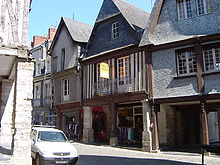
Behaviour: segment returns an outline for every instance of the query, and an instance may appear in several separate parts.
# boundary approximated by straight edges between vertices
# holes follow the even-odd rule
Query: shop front
[[[62,129],[65,133],[67,136],[69,140],[80,141],[82,139],[83,121],[83,111],[81,110],[76,110],[78,111],[63,112],[62,115]]]
[[[102,106],[98,107],[96,107],[92,108],[92,127],[94,131],[94,140],[97,141],[106,141],[107,139],[107,115]]]
[[[119,106],[117,116],[117,136],[119,144],[126,145],[136,145],[141,146],[142,142],[143,123],[143,117],[142,106],[140,105],[135,106],[123,105],[124,106]]]

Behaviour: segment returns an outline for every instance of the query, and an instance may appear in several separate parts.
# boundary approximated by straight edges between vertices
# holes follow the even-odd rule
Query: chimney
[[[56,28],[52,27],[50,27],[48,31],[48,38],[51,42],[52,41],[54,37],[56,32]]]
[[[32,48],[33,47],[35,47],[43,43],[47,40],[47,36],[33,36]]]

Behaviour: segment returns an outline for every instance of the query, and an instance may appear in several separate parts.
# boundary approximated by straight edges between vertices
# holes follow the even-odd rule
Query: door
[[[218,116],[217,112],[209,112],[208,116],[208,120],[209,136],[209,141],[211,142],[215,142],[219,141],[219,136],[218,121]]]

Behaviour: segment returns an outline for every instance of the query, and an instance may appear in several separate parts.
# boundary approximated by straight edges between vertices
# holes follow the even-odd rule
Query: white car
[[[31,153],[32,159],[34,164],[38,165],[55,164],[62,164],[75,165],[78,159],[78,155],[76,150],[73,145],[69,143],[67,138],[63,131],[53,128],[44,127],[40,126],[34,126],[33,128],[32,126],[31,139]]]

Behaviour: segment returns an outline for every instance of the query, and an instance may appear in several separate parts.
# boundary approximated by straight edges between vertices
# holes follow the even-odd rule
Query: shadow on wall
[[[188,163],[184,162],[174,161],[159,159],[141,159],[133,158],[115,157],[99,156],[81,155],[80,154],[79,161],[78,159],[77,165],[82,165],[86,164],[93,165],[103,165],[103,161],[105,165],[113,165],[111,164],[118,165],[125,165],[123,164],[130,165],[193,165],[193,163]]]

